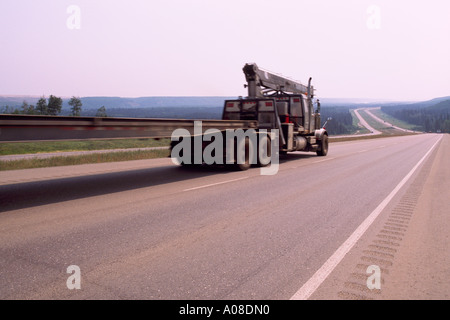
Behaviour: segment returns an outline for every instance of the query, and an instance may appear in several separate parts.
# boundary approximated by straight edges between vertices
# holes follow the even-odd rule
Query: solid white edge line
[[[353,233],[316,272],[289,300],[307,300],[316,290],[352,248],[369,227],[402,187],[404,186],[409,179],[441,140],[443,136],[441,136],[421,159],[393,190],[378,206],[361,224]]]
[[[194,187],[182,190],[184,191],[188,191],[195,190],[199,189],[213,186],[227,183],[242,180],[248,178],[248,176],[244,177],[243,177],[235,179],[219,182],[211,184],[199,186],[198,187]]]

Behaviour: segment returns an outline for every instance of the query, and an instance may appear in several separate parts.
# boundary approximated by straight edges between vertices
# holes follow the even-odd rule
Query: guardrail
[[[54,140],[110,139],[139,138],[160,138],[171,137],[174,130],[181,128],[188,130],[190,134],[194,134],[194,121],[202,121],[202,132],[212,128],[223,131],[227,129],[248,129],[257,127],[257,121],[251,120],[202,120],[180,119],[138,118],[115,118],[81,117],[47,116],[21,115],[0,115],[0,142]]]

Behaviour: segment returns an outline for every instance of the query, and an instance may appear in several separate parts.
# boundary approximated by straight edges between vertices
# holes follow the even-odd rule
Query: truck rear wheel
[[[326,156],[328,152],[328,135],[324,134],[322,139],[320,140],[319,141],[319,148],[316,152],[318,156]]]
[[[243,171],[248,170],[251,166],[252,164],[251,155],[253,151],[253,145],[251,141],[247,136],[243,141],[237,144],[235,152],[235,162],[234,167],[235,165],[236,170]],[[238,160],[240,152],[244,152],[244,157],[242,160]]]
[[[259,140],[259,143],[257,153],[258,160],[257,165],[260,167],[264,167],[269,165],[271,161],[271,151],[272,153],[271,146],[271,139],[266,135]]]

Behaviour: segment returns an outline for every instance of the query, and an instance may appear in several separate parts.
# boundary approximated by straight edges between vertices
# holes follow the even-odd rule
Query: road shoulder
[[[450,190],[450,135],[444,135],[429,174],[412,216],[408,232],[403,239],[403,244],[398,253],[398,265],[392,270],[389,282],[385,284],[385,289],[382,296],[387,299],[450,299],[450,253],[448,249],[450,245],[449,227],[450,219],[448,190]]]
[[[448,211],[449,203],[447,190],[450,190],[450,168],[448,161],[450,154],[450,135],[446,135],[424,163],[386,208],[353,248],[309,299],[352,300],[371,300],[448,299],[450,291],[449,273],[450,255],[448,249],[450,242],[448,231],[449,215]],[[378,268],[379,281],[378,286],[374,286],[377,273],[373,267]]]

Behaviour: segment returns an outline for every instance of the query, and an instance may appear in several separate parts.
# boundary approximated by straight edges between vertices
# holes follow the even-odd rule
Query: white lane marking
[[[318,163],[331,160],[336,159],[334,158],[327,158],[325,159],[312,162],[313,163]]]
[[[290,167],[287,169],[295,169],[301,167],[305,167],[311,164],[313,164],[327,161],[335,159],[335,157],[331,158],[332,157],[327,157],[326,159],[314,161],[310,163],[306,163],[303,165],[299,165]]]
[[[435,147],[442,138],[442,135],[421,159],[393,190],[378,206],[361,224],[352,234],[315,273],[289,300],[307,300],[323,282],[351,249],[383,210],[410,178]]]
[[[243,177],[235,179],[219,182],[211,184],[205,185],[200,186],[186,189],[182,190],[184,191],[188,191],[195,190],[203,188],[205,188],[218,185],[227,183],[242,180],[250,177],[247,176],[245,177]]]

